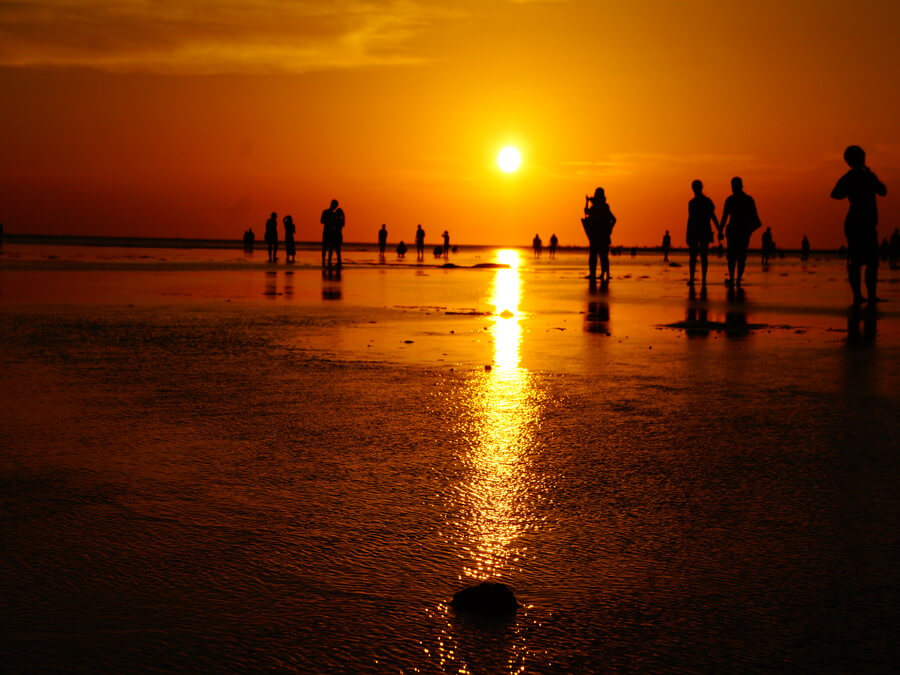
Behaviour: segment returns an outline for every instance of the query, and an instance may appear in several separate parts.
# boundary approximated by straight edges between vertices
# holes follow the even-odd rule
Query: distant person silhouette
[[[662,248],[664,255],[664,261],[667,262],[669,261],[669,253],[671,246],[671,237],[669,231],[670,230],[666,230],[662,240]]]
[[[880,256],[881,260],[885,262],[889,262],[890,258],[890,244],[888,238],[883,238],[880,247]]]
[[[768,226],[762,235],[761,246],[761,261],[763,265],[768,265],[772,253],[774,248],[774,240],[771,232],[771,228]]]
[[[542,254],[543,245],[540,236],[536,233],[533,239],[533,258],[540,258]]]
[[[555,257],[558,246],[558,239],[554,232],[551,236],[549,243],[549,257],[553,260]]]
[[[801,259],[804,263],[809,259],[810,251],[810,243],[806,235],[804,235],[801,244]]]
[[[589,241],[589,279],[596,279],[597,258],[600,257],[601,269],[600,280],[608,282],[610,278],[609,255],[612,229],[616,223],[616,218],[612,213],[606,199],[603,187],[597,187],[592,197],[586,196],[584,210],[585,216],[582,220],[582,224]]]
[[[844,158],[851,169],[840,178],[831,193],[833,199],[848,199],[849,205],[844,228],[847,241],[848,269],[849,281],[853,295],[853,303],[857,305],[867,301],[861,292],[860,285],[861,267],[866,266],[865,277],[869,302],[876,302],[880,299],[876,295],[878,270],[877,203],[876,196],[885,196],[887,192],[886,187],[865,164],[866,155],[861,147],[853,145],[845,149]]]
[[[252,253],[255,237],[255,236],[251,227],[244,232],[243,239],[243,248],[246,253]]]
[[[283,219],[283,224],[285,232],[285,251],[286,261],[291,263],[295,262],[296,249],[295,238],[296,228],[291,215],[286,215]]]
[[[425,232],[421,224],[418,224],[415,236],[415,242],[417,253],[417,260],[420,261],[424,260],[425,250]]]
[[[433,256],[436,258],[443,256],[444,248],[442,245],[438,245],[433,248]]]
[[[750,239],[753,232],[761,226],[755,201],[744,192],[742,179],[738,176],[731,179],[732,194],[725,201],[722,217],[719,228],[719,237],[723,232],[727,240],[727,260],[729,275],[728,285],[732,288],[740,288],[744,271]]]
[[[890,239],[889,247],[890,247],[889,253],[890,267],[892,269],[896,269],[900,260],[900,229],[896,228],[895,229]]]
[[[401,240],[396,247],[396,251],[398,259],[404,259],[408,248],[404,241]]]
[[[336,267],[340,268],[342,265],[342,256],[343,230],[345,226],[345,215],[342,207],[337,207],[334,212],[334,222],[331,243],[331,247],[329,251],[329,267],[331,264],[331,255],[333,251],[336,256]]]
[[[446,229],[442,235],[443,241],[442,252],[445,259],[449,258],[450,246],[450,237],[449,233]]]
[[[387,239],[388,233],[386,228],[386,224],[383,224],[378,232],[378,239],[379,253],[382,258],[384,257],[386,249]]]
[[[266,222],[265,235],[265,239],[267,246],[268,258],[268,262],[273,262],[277,261],[278,240],[278,231],[277,212],[272,212],[271,216]]]
[[[688,202],[688,217],[686,235],[686,241],[689,251],[689,285],[693,285],[695,281],[696,266],[699,255],[701,265],[701,286],[706,287],[709,247],[714,238],[713,224],[718,231],[720,226],[715,211],[715,206],[711,199],[704,195],[702,180],[693,180],[691,186],[695,196]]]
[[[320,221],[323,226],[322,239],[322,267],[332,266],[332,261],[336,248],[335,243],[338,236],[342,236],[338,224],[339,210],[340,212],[341,222],[340,227],[343,228],[343,213],[338,207],[338,200],[332,199],[329,208],[325,209],[320,217]],[[340,265],[340,251],[338,246],[337,250],[338,256],[338,262]]]

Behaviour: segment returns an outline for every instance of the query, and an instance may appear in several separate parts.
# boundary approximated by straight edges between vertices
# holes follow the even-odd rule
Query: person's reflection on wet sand
[[[283,295],[287,298],[292,298],[294,293],[294,273],[291,269],[285,272],[284,288]]]
[[[710,333],[708,317],[708,308],[702,307],[688,306],[685,321],[685,332],[689,338],[698,337],[708,337]]]
[[[274,299],[277,294],[277,272],[273,270],[271,271],[266,271],[265,276],[265,289],[263,295]]]
[[[585,314],[585,319],[584,328],[585,332],[603,334],[607,336],[611,334],[609,327],[610,315],[609,304],[604,300],[591,300],[588,304],[587,312]],[[596,279],[591,279],[589,286],[589,292],[591,296],[608,296],[608,285],[602,282],[598,288]]]
[[[734,289],[729,287],[728,299],[730,304],[725,316],[725,333],[726,337],[735,338],[742,338],[750,334],[750,328],[748,324],[746,308],[746,295],[743,288]]]
[[[322,277],[323,281],[322,292],[322,300],[342,300],[342,288],[340,283],[335,283],[341,281],[341,268],[327,268],[322,270]]]
[[[875,341],[877,334],[877,309],[874,305],[869,305],[864,308],[857,306],[852,306],[848,312],[847,333],[847,345],[871,344]]]

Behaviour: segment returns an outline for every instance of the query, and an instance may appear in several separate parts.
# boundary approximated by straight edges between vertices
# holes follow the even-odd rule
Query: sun
[[[497,157],[497,162],[500,169],[505,172],[510,173],[517,171],[521,164],[522,159],[521,154],[517,148],[510,146],[502,148]]]

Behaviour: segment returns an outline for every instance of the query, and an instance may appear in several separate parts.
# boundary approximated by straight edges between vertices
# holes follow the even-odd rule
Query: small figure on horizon
[[[285,233],[285,251],[286,261],[291,263],[295,262],[296,247],[295,238],[296,227],[290,214],[283,217],[283,222]]]
[[[753,232],[761,226],[760,220],[755,202],[752,197],[745,193],[743,189],[743,181],[739,176],[731,179],[732,194],[725,201],[722,218],[719,227],[719,239],[724,235],[727,240],[727,262],[729,275],[728,284],[731,289],[740,289],[750,241]]]
[[[268,258],[268,262],[277,262],[278,239],[277,216],[277,212],[272,212],[270,217],[266,222],[265,235],[265,239],[267,246]]]
[[[695,196],[689,201],[686,240],[689,250],[689,285],[693,286],[695,282],[696,264],[699,255],[701,266],[701,287],[705,289],[707,278],[709,245],[714,241],[713,224],[718,231],[720,226],[712,200],[703,194],[703,183],[699,180],[693,180],[691,186]]]
[[[805,234],[802,239],[801,246],[801,259],[804,263],[809,259],[810,251],[810,242]]]
[[[556,252],[558,247],[558,239],[554,232],[551,236],[549,243],[549,256],[551,259],[555,259]]]
[[[379,254],[381,258],[384,258],[385,253],[386,249],[387,239],[388,233],[386,228],[386,224],[383,224],[378,232],[378,238]]]
[[[612,213],[606,199],[605,192],[602,187],[597,187],[592,197],[586,195],[584,211],[585,216],[582,220],[582,224],[589,241],[589,279],[596,280],[596,274],[597,258],[600,257],[601,269],[600,282],[608,282],[610,278],[609,255],[609,250],[611,242],[611,233],[616,222],[616,218]]]
[[[425,232],[421,224],[418,224],[415,236],[415,242],[417,253],[417,261],[424,261],[425,249]]]
[[[323,226],[322,237],[322,247],[321,251],[322,267],[326,268],[326,256],[330,257],[331,240],[334,227],[334,221],[335,219],[334,212],[338,205],[338,200],[332,199],[329,208],[323,210],[320,218],[320,222]]]
[[[401,240],[396,247],[396,251],[398,259],[404,259],[408,248],[404,241]]]
[[[664,255],[664,262],[669,262],[669,253],[671,246],[671,237],[669,231],[670,230],[666,230],[662,240],[662,248]]]
[[[327,267],[331,267],[333,258],[336,253],[336,267],[342,266],[341,252],[342,240],[342,231],[345,223],[343,210],[339,206],[338,200],[332,199],[329,208],[324,210],[321,216],[320,221],[323,226],[322,255],[322,266],[326,268],[326,254],[327,256]]]
[[[533,239],[533,258],[541,258],[543,246],[540,236],[536,233]]]
[[[890,269],[897,269],[900,258],[900,229],[896,228],[895,229],[890,239],[890,244],[889,261]]]
[[[450,237],[449,233],[446,229],[442,235],[443,241],[442,252],[444,259],[448,259],[450,250]]]
[[[769,263],[774,247],[774,239],[771,231],[771,227],[767,227],[762,235],[761,248],[761,262],[765,267]]]
[[[861,267],[866,266],[865,278],[869,302],[880,301],[876,294],[878,269],[877,206],[877,196],[885,196],[887,192],[886,187],[865,164],[866,154],[859,146],[851,145],[844,151],[844,160],[851,169],[840,178],[831,193],[833,199],[848,199],[849,207],[844,226],[847,241],[848,277],[852,292],[854,305],[858,305],[868,300],[861,293],[860,283]]]
[[[245,232],[243,236],[243,245],[245,253],[252,253],[253,251],[255,240],[255,234],[252,229],[253,228],[248,228]]]
[[[342,207],[337,207],[334,212],[334,227],[332,235],[331,249],[329,252],[329,267],[331,264],[331,253],[332,249],[336,255],[336,267],[339,268],[342,266],[342,257],[343,229],[345,226],[345,215]]]

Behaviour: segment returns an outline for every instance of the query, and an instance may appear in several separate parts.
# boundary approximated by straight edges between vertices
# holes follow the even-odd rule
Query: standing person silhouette
[[[762,235],[761,248],[761,261],[763,265],[768,265],[774,248],[774,240],[771,232],[771,228],[768,226]]]
[[[283,218],[283,222],[285,233],[285,249],[286,261],[291,263],[295,262],[296,247],[295,242],[295,236],[296,228],[291,215],[287,215]]]
[[[585,217],[581,220],[589,241],[589,279],[596,280],[597,257],[600,257],[601,269],[600,280],[608,282],[610,278],[609,251],[611,240],[611,233],[616,221],[606,200],[605,192],[602,187],[597,187],[592,197],[586,196],[584,209]]]
[[[331,242],[334,228],[335,216],[334,212],[338,205],[338,200],[332,199],[329,208],[323,210],[320,218],[320,222],[323,226],[322,237],[322,267],[326,268],[326,255],[330,260]]]
[[[558,249],[558,239],[554,232],[551,236],[549,243],[549,256],[552,260],[555,258],[557,247]]]
[[[415,236],[415,242],[417,253],[417,260],[420,261],[424,260],[425,250],[425,232],[421,224],[418,224]]]
[[[876,197],[887,195],[886,187],[865,164],[866,155],[861,147],[853,145],[845,149],[844,158],[850,170],[840,178],[831,193],[833,199],[848,199],[849,207],[844,226],[847,242],[849,283],[853,294],[853,304],[858,305],[868,300],[861,293],[860,284],[861,267],[866,266],[865,278],[869,302],[875,302],[879,300],[876,293],[878,269],[877,202]]]
[[[719,222],[716,216],[714,202],[704,194],[702,180],[693,180],[691,186],[695,196],[689,201],[686,240],[689,250],[689,285],[693,286],[695,282],[696,264],[699,255],[701,266],[701,287],[705,289],[707,277],[709,247],[714,238],[712,224],[719,230]]]
[[[272,212],[270,217],[266,222],[264,237],[267,245],[268,258],[268,262],[277,262],[278,239],[277,212]]]
[[[666,230],[662,240],[662,248],[664,255],[664,261],[667,262],[669,261],[669,253],[671,246],[671,237],[669,231],[670,230]]]
[[[533,239],[533,258],[540,258],[542,254],[542,241],[539,234],[535,234],[535,236]]]
[[[809,259],[810,251],[810,242],[805,234],[802,239],[801,246],[801,259],[804,263]]]
[[[442,251],[444,259],[448,259],[449,255],[450,247],[450,237],[449,232],[446,230],[442,233],[443,243]]]
[[[385,254],[388,234],[386,227],[386,224],[383,224],[378,232],[379,255],[383,258]]]
[[[743,191],[743,181],[739,176],[731,179],[732,194],[725,201],[722,218],[719,227],[719,238],[724,234],[727,240],[727,261],[729,276],[728,284],[731,289],[740,288],[744,271],[750,239],[753,232],[761,226],[755,201]]]
[[[343,229],[345,226],[345,215],[341,207],[337,207],[334,212],[334,218],[331,242],[331,246],[329,250],[328,261],[329,266],[331,266],[331,261],[332,251],[336,256],[336,268],[342,267],[342,255]]]

